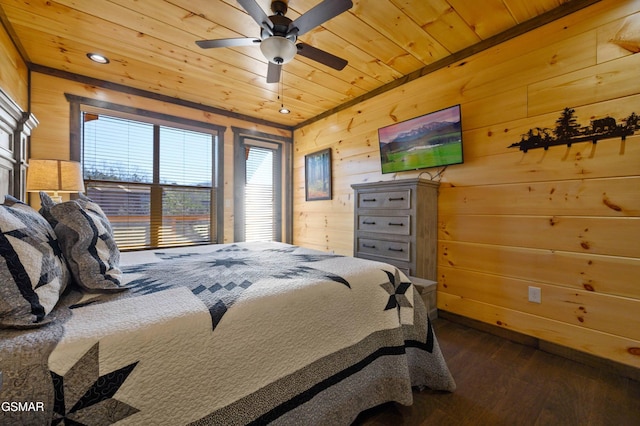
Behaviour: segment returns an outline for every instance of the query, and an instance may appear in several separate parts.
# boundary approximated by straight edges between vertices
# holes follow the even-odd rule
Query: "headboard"
[[[26,171],[27,167],[29,139],[32,130],[37,126],[38,122],[32,114],[23,111],[0,87],[0,202],[4,201],[4,196],[8,194],[25,201]]]

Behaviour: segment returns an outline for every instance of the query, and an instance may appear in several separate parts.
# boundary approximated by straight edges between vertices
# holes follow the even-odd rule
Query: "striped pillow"
[[[5,201],[0,206],[0,327],[26,328],[39,326],[50,321],[48,315],[55,306],[69,281],[69,273],[53,229],[44,218],[28,205],[10,196],[5,196]]]
[[[52,226],[58,239],[62,250],[68,262],[71,273],[76,283],[83,289],[89,292],[114,292],[126,289],[121,284],[122,273],[119,267],[120,253],[113,236],[113,232],[108,219],[100,207],[88,198],[81,194],[79,199],[56,204],[46,193],[40,191],[41,205],[40,212]]]

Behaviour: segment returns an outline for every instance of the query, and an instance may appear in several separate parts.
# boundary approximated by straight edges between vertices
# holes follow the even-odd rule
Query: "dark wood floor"
[[[458,387],[454,393],[440,393],[427,390],[414,392],[414,404],[409,407],[389,403],[361,414],[354,425],[538,425],[640,425],[640,382],[609,372],[583,364],[443,319],[435,319],[434,326],[440,346]]]

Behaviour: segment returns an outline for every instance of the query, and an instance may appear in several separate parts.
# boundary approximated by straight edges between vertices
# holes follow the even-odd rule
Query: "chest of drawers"
[[[439,182],[416,179],[408,179],[351,185],[355,192],[354,229],[354,256],[390,263],[402,270],[407,275],[432,280],[436,280],[437,224],[437,198]]]

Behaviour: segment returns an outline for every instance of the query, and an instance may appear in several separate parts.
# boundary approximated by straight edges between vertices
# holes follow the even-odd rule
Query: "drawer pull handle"
[[[377,200],[374,198],[370,198],[372,199],[364,199],[361,201],[366,202],[374,202]]]
[[[395,223],[391,222],[387,224],[390,226],[401,226],[401,227],[405,225],[402,223]]]
[[[402,252],[405,251],[401,248],[395,248],[389,247],[388,250],[391,251],[398,252]]]
[[[363,221],[362,224],[367,225],[374,225],[377,223],[374,221]]]
[[[374,245],[364,244],[362,245],[364,249],[365,248],[375,249],[377,247]]]
[[[404,197],[401,197],[397,198],[389,198],[389,201],[403,201],[404,199]]]

